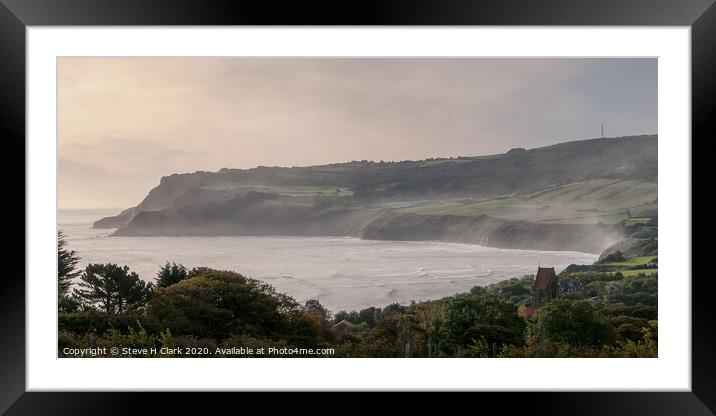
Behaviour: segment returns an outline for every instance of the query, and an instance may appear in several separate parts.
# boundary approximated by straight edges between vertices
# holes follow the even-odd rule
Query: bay
[[[128,266],[146,281],[153,281],[160,267],[168,261],[184,264],[187,268],[202,266],[235,271],[249,277],[264,281],[301,302],[316,298],[332,312],[356,310],[367,307],[434,299],[468,291],[475,286],[482,286],[507,279],[535,273],[538,266],[555,268],[558,273],[570,264],[591,264],[598,257],[588,253],[498,249],[476,245],[430,242],[378,241],[344,237],[248,236],[216,237],[111,237],[112,229],[91,229],[92,223],[101,217],[118,214],[119,210],[98,210],[59,210],[59,226],[65,234],[69,249],[76,250],[81,258],[79,267],[83,268],[89,263],[114,263]]]

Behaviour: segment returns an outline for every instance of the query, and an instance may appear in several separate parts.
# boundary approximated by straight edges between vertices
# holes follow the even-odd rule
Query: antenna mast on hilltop
[[[601,124],[601,138],[604,138],[604,124]]]

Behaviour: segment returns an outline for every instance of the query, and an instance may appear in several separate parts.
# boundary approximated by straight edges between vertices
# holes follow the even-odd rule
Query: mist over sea
[[[128,266],[146,281],[153,281],[160,267],[167,261],[181,263],[188,267],[202,266],[231,270],[268,283],[301,302],[310,299],[317,299],[332,312],[357,310],[365,307],[434,299],[466,291],[477,285],[484,285],[514,277],[535,273],[538,266],[554,267],[558,273],[569,264],[591,264],[598,256],[576,252],[555,252],[499,249],[474,245],[432,242],[377,241],[337,237],[251,237],[110,237],[113,229],[92,229],[92,223],[103,217],[117,214],[120,210],[60,210],[58,216],[59,226],[65,233],[69,249],[76,250],[81,258],[79,267],[83,268],[89,263],[114,263]]]

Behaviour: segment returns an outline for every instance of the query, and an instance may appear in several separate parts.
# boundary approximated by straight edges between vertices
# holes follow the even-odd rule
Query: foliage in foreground
[[[269,285],[233,272],[200,267],[189,271],[182,265],[168,263],[157,273],[157,286],[142,281],[136,273],[114,264],[90,264],[81,273],[73,269],[78,258],[75,252],[65,252],[65,281],[80,277],[72,295],[68,288],[60,292],[59,315],[59,354],[63,357],[65,348],[110,347],[130,348],[132,352],[121,356],[204,357],[206,350],[248,348],[253,351],[266,347],[333,348],[337,357],[657,357],[657,274],[624,275],[581,266],[560,276],[562,297],[541,308],[530,318],[523,313],[533,301],[531,287],[534,281],[532,276],[507,280],[485,287],[475,287],[469,292],[427,302],[371,307],[352,312],[340,311],[334,316],[315,299],[302,304]],[[344,319],[354,324],[346,332],[335,334],[330,327]],[[133,352],[152,348],[169,350],[162,354]],[[266,356],[249,353],[231,354],[227,356]],[[58,255],[65,246],[58,242]]]
[[[208,269],[199,269],[189,278],[167,287],[153,289],[143,307],[120,310],[113,307],[107,308],[103,300],[95,302],[94,297],[86,298],[85,310],[71,313],[60,313],[59,321],[61,350],[66,347],[89,346],[99,347],[104,346],[128,347],[143,346],[162,347],[169,340],[183,346],[240,346],[251,345],[305,347],[315,348],[328,345],[335,340],[326,316],[316,312],[317,304],[303,307],[290,297],[277,292],[269,285],[233,272]]]

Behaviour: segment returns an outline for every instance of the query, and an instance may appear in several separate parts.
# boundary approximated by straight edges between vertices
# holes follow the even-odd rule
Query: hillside
[[[96,228],[117,228],[116,235],[345,235],[365,238],[408,240],[433,240],[470,242],[500,247],[599,252],[624,234],[624,220],[636,216],[655,217],[657,200],[657,136],[633,136],[568,142],[530,150],[516,149],[498,155],[392,162],[357,161],[306,167],[259,167],[251,169],[223,169],[217,172],[199,172],[165,176],[139,205],[94,223]]]

